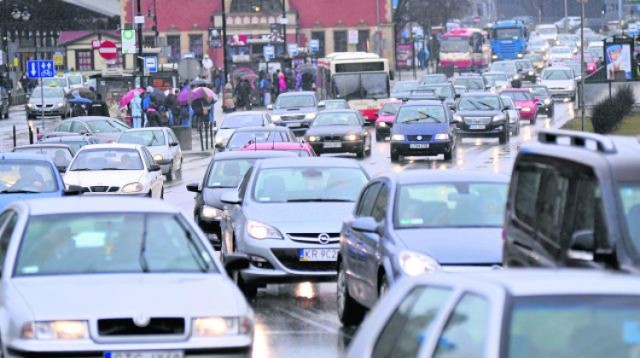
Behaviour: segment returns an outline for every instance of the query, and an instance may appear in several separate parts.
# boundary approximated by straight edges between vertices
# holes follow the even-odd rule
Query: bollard
[[[13,147],[15,148],[17,145],[17,140],[16,135],[17,135],[16,131],[16,127],[17,126],[13,125],[13,131],[12,129],[13,139]]]
[[[33,144],[34,140],[33,142],[33,131],[31,127],[29,125],[28,129],[29,137],[29,143],[32,144]]]
[[[209,124],[210,141],[211,145],[210,145],[213,150],[214,148],[214,136],[213,127],[214,127],[212,123]]]
[[[204,148],[203,135],[203,131],[202,126],[203,128],[203,122],[199,120],[198,123],[198,128],[200,141],[201,147],[201,151],[202,151],[206,150]]]
[[[204,122],[204,126],[203,130],[205,131],[205,145],[207,151],[209,148],[209,129],[208,131],[209,124],[208,122]]]

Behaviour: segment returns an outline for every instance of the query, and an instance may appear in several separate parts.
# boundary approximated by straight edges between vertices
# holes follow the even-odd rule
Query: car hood
[[[480,111],[476,110],[472,111],[468,110],[459,110],[455,113],[457,114],[464,117],[490,117],[501,114],[502,112],[498,110],[484,111]]]
[[[541,84],[546,85],[549,89],[554,88],[568,88],[573,86],[575,81],[573,79],[563,80],[554,80],[542,79],[540,82]]]
[[[396,116],[394,115],[385,115],[384,116],[380,116],[376,119],[376,123],[377,122],[394,123]]]
[[[427,134],[448,133],[449,127],[447,123],[411,123],[407,124],[403,123],[395,123],[392,128],[393,133],[408,135],[421,134]]]
[[[275,109],[271,112],[276,115],[283,115],[292,114],[290,115],[299,114],[303,114],[315,112],[317,111],[317,107],[297,107],[295,108],[291,108]]]
[[[363,129],[359,126],[341,125],[334,125],[330,126],[312,126],[307,130],[306,135],[346,135],[350,134],[361,133]]]
[[[328,202],[324,203],[311,202],[309,203],[291,203],[253,204],[245,208],[247,211],[247,218],[274,226],[283,233],[339,233],[344,219],[352,213],[355,203]]]
[[[101,143],[107,143],[110,141],[117,142],[118,138],[121,136],[122,132],[103,132],[101,133],[93,133],[93,137],[94,137]]]
[[[220,200],[221,197],[224,193],[238,190],[235,188],[203,188],[202,194],[205,205],[211,206],[219,209],[223,209],[224,205]]]
[[[502,228],[426,228],[422,229],[402,229],[394,231],[408,250],[415,251],[435,258],[441,265],[460,264],[498,264],[502,262]]]
[[[4,210],[4,208],[14,201],[36,199],[58,197],[62,196],[61,191],[54,191],[56,192],[40,193],[32,193],[0,194],[0,211]]]
[[[140,181],[144,175],[144,170],[106,170],[102,171],[66,171],[64,178],[65,184],[69,185],[92,186],[119,186],[121,187],[127,184]]]
[[[51,105],[51,104],[55,105],[59,103],[63,103],[64,105],[65,101],[64,98],[44,98],[44,104],[47,105]],[[31,103],[34,105],[41,105],[42,103],[42,99],[40,98],[33,98],[29,100],[29,103]]]
[[[234,133],[235,129],[236,128],[226,128],[224,129],[218,129],[215,136],[216,141],[218,141],[218,138],[222,138],[223,142],[226,142],[231,136]]]
[[[160,317],[237,316],[246,314],[246,306],[240,293],[224,276],[217,274],[148,274],[97,274],[32,277],[11,279],[11,285],[25,302],[34,316],[35,320],[82,319],[94,319],[108,317],[133,317],[139,315]]]

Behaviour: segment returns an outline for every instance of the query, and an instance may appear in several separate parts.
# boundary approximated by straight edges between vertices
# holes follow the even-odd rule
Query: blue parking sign
[[[55,73],[55,68],[53,60],[31,60],[27,62],[27,72],[29,78],[45,78],[54,77]]]

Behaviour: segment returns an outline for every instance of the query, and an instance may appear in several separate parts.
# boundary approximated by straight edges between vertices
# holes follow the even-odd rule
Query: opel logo
[[[318,235],[318,239],[321,244],[328,244],[330,240],[330,236],[329,235],[325,233],[322,233]]]
[[[133,318],[133,320],[134,324],[139,327],[145,327],[149,325],[150,321],[150,317],[149,317],[142,315],[138,315]]]
[[[417,135],[417,140],[422,140],[423,138],[423,137],[419,135],[418,137]]]

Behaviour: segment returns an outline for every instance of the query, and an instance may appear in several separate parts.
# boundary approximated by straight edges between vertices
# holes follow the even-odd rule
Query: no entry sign
[[[108,60],[115,59],[117,55],[117,49],[116,44],[110,41],[102,41],[98,51],[100,56],[105,59]]]

